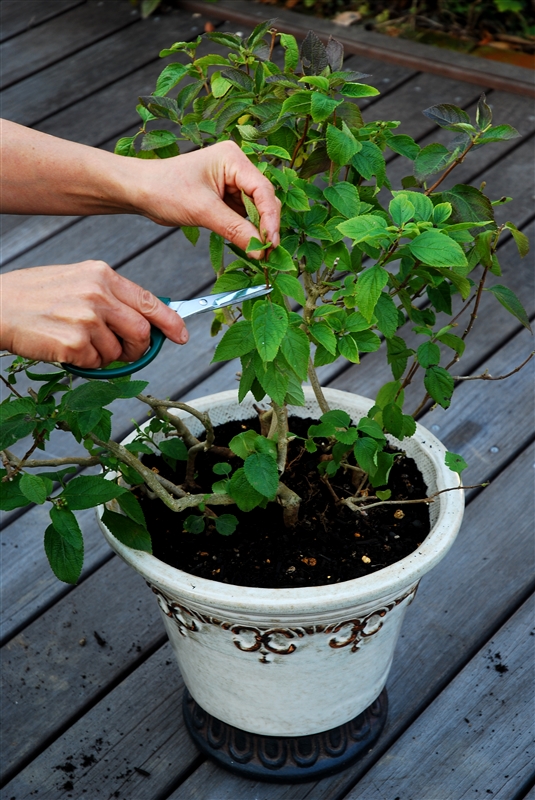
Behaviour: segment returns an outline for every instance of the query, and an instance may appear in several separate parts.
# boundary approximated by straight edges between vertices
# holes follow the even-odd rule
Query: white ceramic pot
[[[371,575],[333,585],[301,588],[273,589],[245,587],[209,581],[168,566],[151,555],[123,546],[100,521],[103,533],[114,550],[147,580],[158,600],[166,628],[188,690],[201,707],[216,718],[245,731],[272,736],[302,736],[328,730],[357,716],[376,699],[385,685],[404,614],[413,599],[420,579],[447,554],[460,527],[465,505],[462,490],[443,493],[430,506],[432,530],[420,547],[408,557]],[[416,461],[430,493],[459,485],[458,476],[444,465],[445,447],[423,427],[418,426],[415,436],[399,445]],[[194,401],[195,409],[209,411],[214,425],[255,416],[252,398],[238,404],[235,392],[224,392]],[[336,390],[324,390],[329,406],[347,411],[355,422],[373,405],[367,398]],[[306,405],[290,409],[295,416],[318,418],[321,413],[311,389],[305,389]],[[198,421],[179,411],[195,434],[202,432]]]

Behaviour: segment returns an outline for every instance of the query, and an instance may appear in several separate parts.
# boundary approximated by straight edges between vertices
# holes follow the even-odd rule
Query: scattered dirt
[[[321,479],[316,466],[323,452],[308,453],[297,438],[289,445],[288,462],[291,466],[285,476],[285,483],[302,498],[298,525],[292,530],[284,526],[281,508],[276,502],[244,514],[235,507],[214,507],[215,514],[232,513],[241,521],[231,536],[221,536],[210,522],[204,532],[197,535],[183,531],[183,522],[192,510],[176,515],[160,501],[139,496],[152,538],[154,555],[166,563],[200,577],[238,585],[277,588],[325,585],[353,579],[372,573],[405,557],[417,549],[430,531],[428,504],[385,505],[372,510],[366,516],[337,505],[327,485]],[[389,486],[393,500],[421,499],[427,497],[427,489],[413,460],[400,454],[391,472]],[[217,477],[212,470],[213,464],[223,459],[208,453],[198,457],[196,482],[208,493]],[[226,446],[233,436],[248,428],[259,431],[257,419],[240,423],[230,423],[216,429],[216,445]],[[145,463],[176,484],[184,481],[184,463],[180,462],[175,473],[160,457],[146,456]],[[356,491],[349,477],[339,472],[331,481],[332,490],[340,497],[350,496]],[[290,422],[290,431],[306,438],[308,427],[315,421],[293,418]],[[231,459],[233,467],[241,465],[241,459]]]

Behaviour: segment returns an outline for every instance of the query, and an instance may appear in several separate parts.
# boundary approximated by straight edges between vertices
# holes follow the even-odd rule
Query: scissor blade
[[[242,301],[265,295],[272,291],[272,287],[261,286],[257,286],[238,290],[233,292],[224,292],[192,299],[185,301],[176,301],[169,303],[170,307],[178,313],[183,318],[196,314],[218,309]]]

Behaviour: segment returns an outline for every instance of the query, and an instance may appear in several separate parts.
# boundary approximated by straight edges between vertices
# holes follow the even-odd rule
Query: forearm
[[[1,179],[0,208],[2,213],[25,214],[85,215],[90,214],[137,213],[130,200],[132,182],[137,165],[134,160],[126,159],[99,149],[61,139],[27,128],[6,120],[1,120]]]

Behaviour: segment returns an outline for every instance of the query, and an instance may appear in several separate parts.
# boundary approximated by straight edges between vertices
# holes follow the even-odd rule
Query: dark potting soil
[[[159,500],[152,500],[143,495],[139,496],[152,538],[153,554],[163,562],[196,576],[231,584],[269,588],[290,588],[331,584],[364,576],[394,563],[410,554],[423,542],[430,529],[428,504],[424,503],[378,506],[364,515],[337,504],[327,485],[322,481],[316,466],[322,454],[321,446],[314,455],[307,452],[298,438],[289,444],[285,483],[302,498],[298,524],[291,530],[284,526],[281,507],[275,502],[244,514],[236,506],[214,507],[215,513],[232,513],[240,520],[237,528],[231,536],[222,536],[208,520],[203,533],[195,534],[183,530],[183,522],[192,510],[178,514],[170,510]],[[392,468],[388,486],[392,493],[390,500],[411,500],[427,497],[427,488],[414,461],[400,453]],[[198,454],[196,481],[203,491],[210,492],[212,484],[221,477],[212,472],[213,464],[223,459],[208,452]],[[160,456],[145,456],[144,463],[179,486],[185,479],[185,463],[179,461],[175,472]],[[254,419],[228,423],[217,428],[215,445],[224,446],[236,435],[249,428],[259,431],[258,420]],[[340,498],[355,494],[350,474],[344,475],[341,470],[331,480],[331,487]],[[308,427],[315,421],[290,418],[290,431],[306,439]],[[229,459],[234,469],[241,465],[241,459]]]

